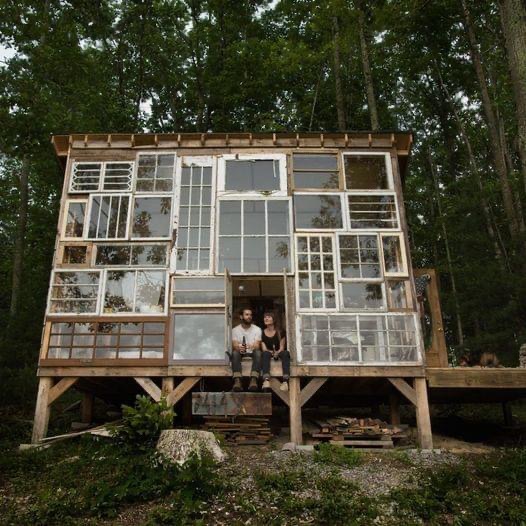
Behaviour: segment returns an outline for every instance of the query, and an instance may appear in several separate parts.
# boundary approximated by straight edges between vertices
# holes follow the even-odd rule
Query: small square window
[[[344,154],[344,165],[346,188],[348,190],[385,190],[391,188],[390,181],[390,172],[388,169],[388,156],[384,154],[375,155],[371,154]]]

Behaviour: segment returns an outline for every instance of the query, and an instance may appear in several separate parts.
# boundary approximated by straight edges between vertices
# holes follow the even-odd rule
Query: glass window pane
[[[302,153],[293,155],[293,166],[294,170],[317,170],[338,171],[337,154],[308,154]]]
[[[370,190],[381,189],[388,189],[389,185],[387,173],[386,160],[383,155],[365,155],[344,155],[344,164],[346,184],[347,189],[351,190],[366,189]]]
[[[393,195],[372,195],[368,196],[351,194],[348,197],[351,228],[355,228],[366,229],[370,228],[393,229],[398,228],[398,223],[396,211],[395,199]]]
[[[282,272],[284,268],[289,272],[291,267],[290,262],[290,249],[289,247],[290,241],[288,237],[270,237],[268,240],[269,256],[269,272]]]
[[[289,202],[284,200],[267,200],[268,216],[268,235],[289,235]]]
[[[104,301],[104,313],[127,312],[133,312],[133,299],[135,287],[135,271],[112,271],[107,273]]]
[[[315,188],[324,189],[339,189],[339,184],[337,154],[293,154],[294,185],[295,189],[311,189]]]
[[[96,261],[96,265],[130,265],[130,259],[131,247],[127,245],[120,246],[116,245],[97,245]]]
[[[55,313],[95,313],[97,305],[97,298],[99,286],[99,272],[76,272],[64,271],[55,273],[51,289],[50,312]]]
[[[221,272],[226,268],[231,272],[241,272],[241,237],[219,237],[219,246],[218,253],[219,251],[218,264],[218,271]]]
[[[230,235],[234,234],[241,235],[241,201],[219,201],[219,221],[220,225],[219,232],[220,235]]]
[[[225,163],[225,190],[248,191],[271,191],[280,189],[280,183],[279,160],[227,160]]]
[[[101,173],[102,163],[75,163],[72,170],[70,188],[71,192],[91,192],[99,190],[100,177]]]
[[[163,244],[144,245],[132,245],[131,247],[132,251],[131,264],[139,266],[167,266],[167,245]]]
[[[354,282],[352,283],[342,283],[341,289],[342,291],[342,299],[343,307],[347,309],[381,309],[383,306],[383,302],[382,287],[380,283],[372,283]]]
[[[132,237],[141,237],[145,238],[150,237],[170,237],[171,227],[171,197],[136,197],[134,201],[134,213]]]
[[[172,190],[175,164],[175,154],[161,154],[153,155],[139,155],[139,164],[137,172],[136,190],[142,192],[168,192]]]
[[[264,235],[266,227],[265,212],[265,201],[244,201],[243,205],[244,235]]]
[[[67,207],[66,218],[66,222],[64,234],[65,237],[77,238],[81,238],[83,235],[84,224],[85,220],[86,206],[86,202],[69,202]]]
[[[297,229],[339,229],[343,227],[340,195],[294,195],[294,202],[295,220]]]
[[[65,264],[85,264],[87,261],[87,246],[65,246],[64,249],[62,263]]]
[[[165,271],[137,271],[136,297],[135,312],[146,313],[163,313],[165,301]]]
[[[385,271],[387,273],[404,273],[405,269],[403,265],[402,251],[401,244],[401,240],[399,236],[382,236],[383,253],[384,257]]]
[[[409,300],[409,293],[410,287],[408,281],[388,281],[388,293],[389,307],[392,309],[406,309],[410,307]]]
[[[127,191],[131,190],[133,167],[133,163],[106,163],[104,173],[103,186],[103,190],[112,191]]]
[[[174,360],[187,360],[191,361],[208,360],[225,360],[225,317],[223,313],[217,314],[207,313],[205,314],[175,314],[173,317],[174,352],[173,356]]]
[[[249,237],[245,237],[244,240],[243,272],[266,273],[266,256],[265,238],[263,237],[253,238]]]

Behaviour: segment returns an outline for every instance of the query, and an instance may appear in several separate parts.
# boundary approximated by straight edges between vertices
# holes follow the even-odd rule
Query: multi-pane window
[[[79,192],[95,192],[99,190],[103,163],[97,162],[81,162],[77,163],[74,163],[72,168],[69,191],[73,193]]]
[[[157,266],[166,267],[168,263],[168,245],[164,243],[162,244],[97,244],[96,249],[95,266]]]
[[[349,208],[350,224],[351,229],[399,229],[395,194],[373,194],[369,195],[352,193],[347,195]]]
[[[132,230],[131,237],[135,239],[142,238],[170,238],[172,229],[172,220],[171,216],[172,198],[167,196],[134,196],[133,209]]]
[[[87,201],[83,200],[69,200],[66,201],[64,222],[63,237],[69,239],[82,238],[83,236],[86,213]]]
[[[193,306],[213,306],[225,304],[225,283],[223,277],[177,277],[172,278],[172,306],[180,306],[184,307]]]
[[[104,165],[104,173],[102,189],[104,191],[114,191],[121,192],[130,191],[132,187],[133,167],[133,163],[129,162],[106,162]]]
[[[391,173],[389,163],[390,159],[388,154],[381,153],[381,154],[364,153],[356,154],[343,154],[346,190],[383,190],[392,188],[391,177]]]
[[[296,190],[301,189],[311,189],[338,190],[340,186],[339,183],[339,174],[337,154],[299,153],[293,154],[293,173],[294,187]]]
[[[69,191],[73,193],[79,193],[103,191],[110,191],[123,192],[130,191],[132,187],[132,181],[134,162],[80,162],[73,164]]]
[[[329,235],[309,235],[296,237],[298,305],[300,309],[336,309],[336,294],[333,237]]]
[[[296,230],[307,229],[313,230],[322,229],[343,229],[343,223],[341,194],[301,194],[295,193],[294,198],[295,226]]]
[[[397,363],[418,362],[420,358],[418,351],[418,338],[414,315],[301,315],[300,333],[301,337],[301,362],[332,362],[383,363]]]
[[[108,195],[90,195],[90,214],[88,234],[88,239],[125,239],[127,235],[128,218],[130,197],[129,195],[123,195],[112,194]]]
[[[181,313],[177,312],[173,316],[173,354],[172,359],[176,361],[219,361],[224,362],[225,358],[225,328],[226,328],[224,312]]]
[[[166,271],[148,270],[108,270],[106,275],[104,295],[103,314],[123,313],[160,314],[165,313],[166,275]]]
[[[219,200],[219,228],[218,271],[222,272],[226,267],[230,272],[243,273],[281,273],[285,269],[290,269],[290,234],[289,201],[284,199],[263,200]]]
[[[181,172],[181,179],[177,238],[176,242],[177,248],[176,271],[208,270],[210,265],[212,193],[212,166],[196,165],[183,161]]]
[[[381,278],[382,276],[378,245],[378,238],[376,234],[353,235],[341,234],[339,236],[340,274],[341,278],[347,279],[364,278],[362,279],[375,278]]]
[[[137,192],[171,192],[173,189],[173,185],[175,169],[175,154],[171,153],[165,153],[161,154],[140,154],[138,158],[138,164],[135,188]]]
[[[164,355],[166,321],[135,322],[59,322],[51,324],[49,344],[47,354],[47,359],[162,359]]]
[[[85,314],[94,314],[97,312],[100,271],[58,271],[53,274],[50,293],[49,306],[49,313],[54,314],[64,313]]]
[[[243,193],[248,192],[252,193],[259,192],[286,195],[287,186],[286,177],[286,156],[282,154],[261,154],[257,155],[226,155],[219,159],[219,192]]]

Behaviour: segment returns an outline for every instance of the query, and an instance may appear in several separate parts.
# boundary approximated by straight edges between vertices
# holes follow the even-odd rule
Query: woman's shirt
[[[267,336],[263,330],[262,332],[262,341],[265,345],[267,349],[268,350],[272,351],[273,350],[279,350],[280,348],[280,336],[277,330],[272,337]],[[281,335],[282,338],[286,336],[283,332]]]

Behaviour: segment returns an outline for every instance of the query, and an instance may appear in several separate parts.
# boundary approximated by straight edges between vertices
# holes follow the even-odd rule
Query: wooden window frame
[[[226,299],[225,297],[226,293],[224,285],[224,277],[221,275],[211,276],[195,275],[191,276],[186,275],[182,276],[171,276],[170,283],[171,284],[170,291],[170,308],[178,310],[198,309],[202,308],[209,309],[217,308],[224,309],[226,305]],[[178,279],[220,279],[223,283],[223,289],[224,294],[223,299],[223,303],[204,304],[196,303],[187,303],[183,304],[174,302],[175,284]],[[199,289],[191,290],[190,288],[187,292],[201,291]],[[202,292],[207,292],[203,288]]]
[[[87,234],[88,227],[89,221],[89,200],[87,196],[86,198],[68,199],[65,200],[64,204],[62,220],[60,227],[60,237],[62,241],[81,241],[85,239]],[[85,211],[82,236],[78,237],[70,237],[66,236],[66,230],[69,207],[70,203],[83,203],[85,206]]]
[[[79,241],[66,241],[64,242],[60,241],[58,245],[55,263],[55,268],[67,270],[69,268],[73,269],[82,268],[87,268],[91,267],[93,249],[93,245],[91,242]],[[86,263],[64,263],[63,260],[66,247],[86,247]]]
[[[408,277],[400,277],[396,278],[386,278],[386,285],[385,285],[387,304],[388,312],[413,313],[415,309],[413,308],[414,303],[412,294],[411,285],[410,281]],[[396,282],[403,282],[407,284],[405,294],[408,307],[404,308],[397,307],[392,305],[391,301],[390,288],[390,283],[394,283]]]
[[[382,152],[363,150],[358,150],[356,151],[343,151],[341,154],[341,166],[343,177],[343,183],[345,191],[355,193],[360,193],[364,192],[369,193],[380,193],[393,192],[395,191],[393,171],[391,161],[391,152]],[[357,189],[347,188],[347,175],[345,171],[345,156],[353,157],[351,156],[384,156],[387,175],[388,188],[384,189]]]
[[[122,240],[123,241],[129,239],[130,222],[132,199],[132,195],[129,193],[103,192],[105,193],[94,193],[89,195],[89,202],[87,212],[87,220],[84,231],[84,239],[91,242],[110,241]],[[126,231],[124,237],[107,237],[103,238],[95,237],[89,237],[89,227],[91,220],[91,214],[93,206],[93,200],[97,197],[104,197],[106,196],[124,198],[128,199],[128,207],[126,221]],[[97,232],[100,224],[100,213],[97,223]],[[119,202],[119,210],[121,205]]]
[[[331,192],[327,191],[322,193],[322,197],[331,196],[338,196],[340,199],[340,207],[342,219],[342,228],[333,228],[329,227],[325,228],[311,228],[299,227],[296,223],[296,212],[294,202],[294,198],[297,196],[307,196],[312,197],[314,192],[295,191],[292,196],[293,208],[294,218],[293,216],[294,224],[294,233],[322,233],[345,232],[349,230],[348,221],[348,212],[346,206],[346,198],[345,200],[346,193],[334,191]]]
[[[244,244],[243,239],[247,238],[260,237],[265,239],[266,269],[269,269],[269,258],[268,243],[269,237],[289,237],[290,268],[286,275],[292,275],[295,271],[293,218],[292,200],[290,196],[284,195],[277,196],[274,194],[266,196],[261,194],[255,195],[250,195],[228,194],[217,198],[215,229],[214,237],[216,250],[215,253],[214,268],[217,275],[224,275],[224,271],[219,271],[219,241],[220,237],[241,237],[241,249],[240,253],[241,269],[243,269]],[[268,234],[268,204],[265,205],[265,234],[255,236],[251,235],[245,236],[243,232],[244,228],[244,205],[241,203],[241,233],[238,235],[220,235],[219,231],[220,223],[220,201],[263,201],[267,203],[271,201],[284,201],[288,203],[289,225],[289,234]],[[234,272],[230,269],[228,269],[232,275],[241,276],[283,275],[283,270],[273,272],[267,271],[258,273],[254,272]]]
[[[293,192],[304,193],[319,193],[317,192],[328,193],[341,192],[345,191],[345,184],[343,170],[342,157],[339,150],[307,151],[300,150],[292,152],[291,157],[291,187]],[[333,155],[336,157],[338,178],[338,187],[329,189],[317,188],[305,188],[297,186],[295,178],[294,155]],[[317,172],[324,173],[324,170],[309,170],[311,172]],[[298,170],[302,172],[307,170]]]
[[[177,183],[177,167],[179,156],[175,150],[170,150],[168,151],[142,151],[137,153],[133,178],[132,186],[134,194],[139,195],[148,195],[155,194],[172,195],[179,187]],[[137,183],[140,160],[140,156],[153,155],[157,157],[160,155],[174,155],[174,164],[172,174],[172,189],[168,191],[152,190],[154,191],[140,190],[137,189]],[[154,182],[158,181],[156,175],[154,177]]]
[[[401,227],[400,210],[398,204],[398,200],[396,192],[392,191],[380,192],[376,191],[372,192],[352,191],[354,192],[345,192],[345,213],[348,224],[348,232],[369,232],[374,230],[376,232],[401,232]],[[393,197],[393,201],[395,208],[395,212],[397,224],[396,227],[385,228],[373,227],[356,228],[352,226],[352,219],[350,214],[351,210],[350,209],[349,198],[356,196],[365,196],[369,197],[380,196],[384,195],[388,195]]]
[[[274,197],[283,196],[287,196],[287,155],[284,153],[262,153],[258,154],[225,154],[218,157],[218,172],[217,195],[228,197],[238,196],[245,197],[270,196]],[[241,191],[229,190],[225,190],[226,174],[226,162],[231,160],[248,161],[252,160],[256,161],[275,160],[279,161],[279,190],[270,191],[258,190]]]
[[[172,193],[167,193],[161,194],[151,192],[153,193],[146,193],[134,194],[131,198],[129,209],[127,239],[134,242],[161,241],[167,241],[172,239],[173,233],[173,221],[174,201],[174,197]],[[151,237],[133,237],[133,231],[135,212],[135,201],[138,199],[149,199],[151,198],[169,198],[171,203],[170,205],[169,220],[169,232],[166,236],[160,237],[161,236]]]
[[[408,268],[406,251],[405,242],[405,237],[402,232],[393,231],[392,233],[382,232],[379,233],[379,237],[380,239],[379,243],[381,250],[382,257],[381,258],[381,263],[383,270],[383,275],[387,278],[399,278],[408,277]],[[398,272],[387,272],[385,265],[385,257],[383,243],[383,237],[398,237],[400,246],[402,271]]]
[[[335,254],[335,248],[336,244],[335,239],[336,234],[333,232],[321,232],[319,233],[310,232],[306,233],[294,233],[294,244],[295,266],[296,270],[295,275],[295,290],[296,312],[304,314],[321,314],[338,312],[340,303],[338,279],[338,272],[336,266],[338,263],[338,259]],[[308,308],[300,307],[300,302],[299,273],[297,241],[298,237],[305,237],[309,238],[314,237],[320,238],[325,237],[331,238],[332,245],[332,249],[334,281],[335,308],[319,307],[310,307]],[[309,273],[309,285],[310,283],[310,275],[312,272],[310,269],[310,240],[309,242],[308,254],[309,266],[309,270],[305,271]],[[317,289],[312,289],[310,286],[309,289],[302,289],[310,292]],[[323,295],[325,294],[324,284],[321,290]],[[320,268],[320,271],[323,279],[324,270]],[[323,302],[325,305],[325,297],[324,298]]]

